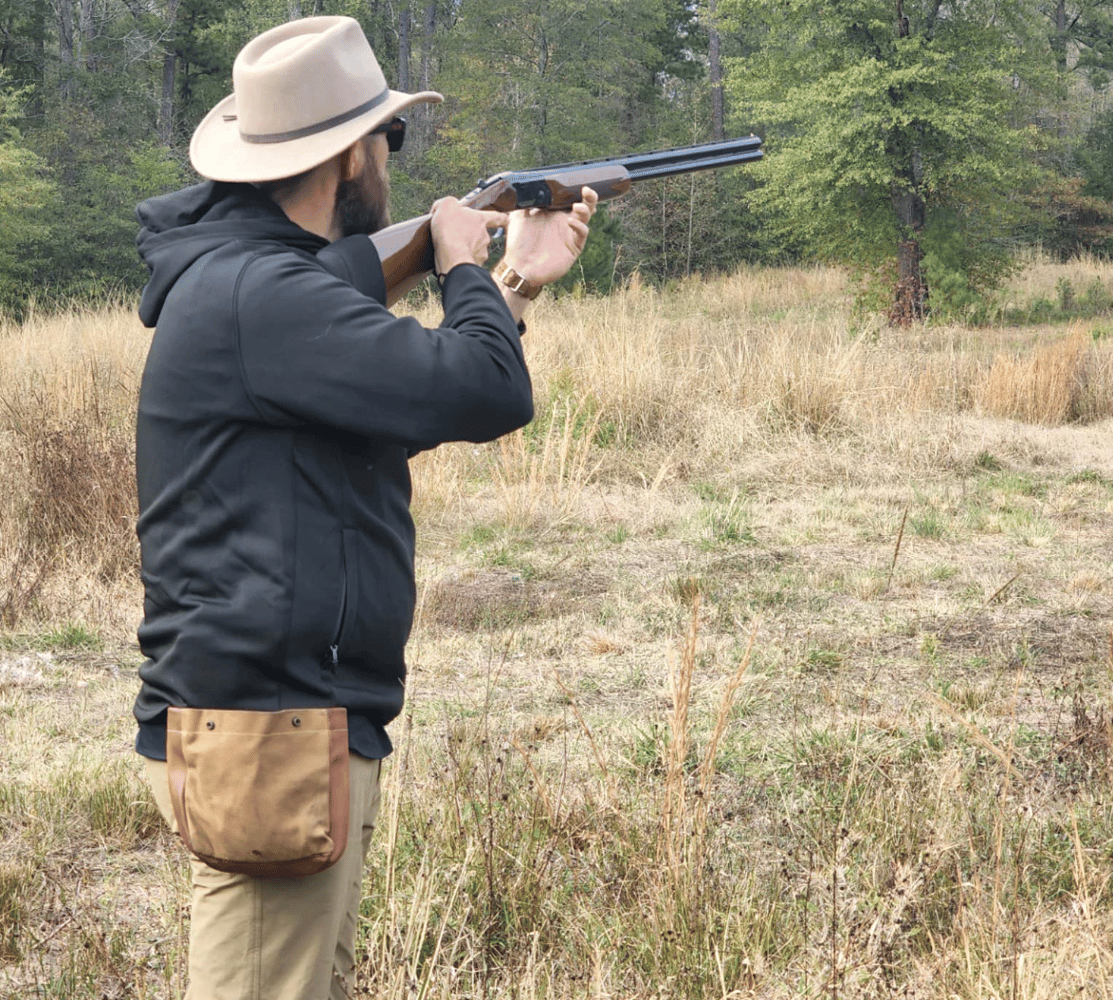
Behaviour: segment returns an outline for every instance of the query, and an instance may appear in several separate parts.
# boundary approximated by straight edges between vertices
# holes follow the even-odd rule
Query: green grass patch
[[[928,510],[912,515],[908,521],[908,526],[912,533],[921,538],[932,540],[942,540],[948,533],[948,519],[937,510]]]
[[[24,861],[0,861],[0,960],[18,960],[22,955],[22,945],[28,913],[27,906],[35,896],[34,869]]]
[[[97,632],[80,623],[67,623],[56,628],[34,634],[16,634],[0,635],[0,648],[4,649],[43,652],[98,652],[104,650],[104,641]]]

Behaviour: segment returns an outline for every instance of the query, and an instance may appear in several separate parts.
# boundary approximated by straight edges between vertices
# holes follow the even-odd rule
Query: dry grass
[[[1110,530],[1113,510],[1110,344],[1084,326],[893,331],[856,318],[838,272],[749,272],[660,292],[634,286],[608,299],[540,300],[527,337],[539,408],[534,426],[494,446],[449,445],[414,462],[421,603],[410,654],[409,699],[365,886],[360,996],[664,1000],[802,997],[1054,1000],[1113,992],[1113,872]],[[118,484],[145,335],[124,312],[51,321],[0,334],[0,399],[21,401],[0,420],[0,603],[8,602],[0,672],[0,997],[181,997],[187,885],[183,856],[158,827],[130,748],[138,590],[124,568],[130,537]],[[1052,294],[1067,271],[1020,274],[1014,295]],[[1089,261],[1072,282],[1110,281],[1109,269]]]
[[[1020,355],[998,354],[977,397],[985,413],[1032,423],[1052,426],[1110,417],[1110,367],[1107,359],[1095,348],[1091,337],[1076,329],[1065,337]]]
[[[134,628],[134,621],[103,621],[106,609],[119,604],[119,589],[134,595],[138,551],[134,536],[135,500],[133,465],[134,405],[149,334],[122,308],[98,313],[73,312],[47,318],[33,318],[23,326],[0,326],[0,480],[5,486],[0,497],[0,627],[15,628],[22,622],[46,623],[61,616],[71,620],[93,620],[119,637]],[[105,601],[106,588],[116,592]]]

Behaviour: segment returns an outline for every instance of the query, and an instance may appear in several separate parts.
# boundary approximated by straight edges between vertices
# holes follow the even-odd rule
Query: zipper
[[[339,644],[342,637],[348,601],[348,585],[346,563],[346,554],[344,550],[342,536],[341,541],[341,570],[342,592],[339,613],[333,633],[333,642],[328,646],[330,658],[327,668],[334,674],[338,666],[339,654]]]
[[[328,647],[330,656],[328,669],[333,672],[337,669],[339,658],[339,644],[342,637],[347,604],[347,584],[345,576],[344,585],[344,590],[339,614],[334,632],[333,642]]]

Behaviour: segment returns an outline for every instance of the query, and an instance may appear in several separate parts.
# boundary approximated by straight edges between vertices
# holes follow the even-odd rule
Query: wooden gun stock
[[[564,164],[528,171],[507,171],[483,181],[460,201],[466,206],[480,210],[507,212],[522,208],[536,207],[548,210],[566,210],[579,200],[584,186],[591,187],[603,202],[627,193],[634,181],[726,166],[761,158],[761,140],[752,136],[742,139],[576,163]],[[386,228],[370,236],[381,263],[387,291],[386,306],[390,306],[434,272],[434,254],[428,214]]]

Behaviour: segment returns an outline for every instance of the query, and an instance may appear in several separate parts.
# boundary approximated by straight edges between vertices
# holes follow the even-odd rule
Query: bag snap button
[[[295,727],[299,727],[301,724],[301,718],[296,716],[292,718],[292,725]]]
[[[211,730],[215,730],[215,722],[210,720],[206,722],[207,729]]]

